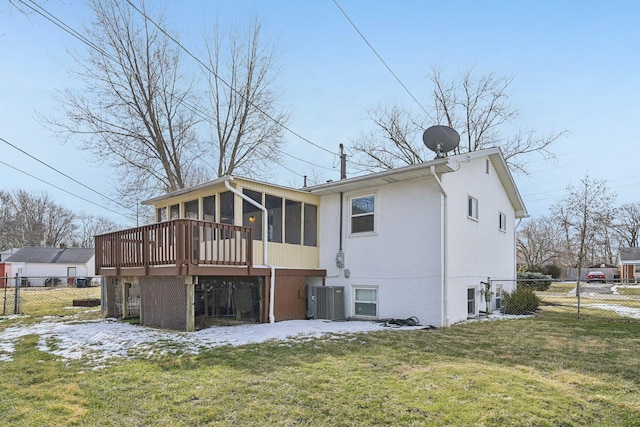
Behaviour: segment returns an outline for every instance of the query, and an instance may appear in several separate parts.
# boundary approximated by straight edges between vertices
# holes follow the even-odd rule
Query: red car
[[[587,274],[586,279],[587,283],[595,282],[606,283],[606,279],[605,274],[601,271],[591,271]]]

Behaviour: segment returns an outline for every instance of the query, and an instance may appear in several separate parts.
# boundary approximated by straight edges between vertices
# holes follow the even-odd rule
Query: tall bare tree
[[[615,194],[609,191],[605,181],[594,179],[587,175],[576,185],[570,185],[567,189],[567,194],[558,202],[551,207],[552,214],[562,228],[566,240],[566,244],[575,254],[574,262],[578,269],[578,280],[580,276],[580,271],[588,262],[592,263],[602,261],[593,256],[606,256],[607,249],[597,252],[594,248],[605,233],[606,229],[610,226],[613,217]]]
[[[67,89],[58,94],[64,117],[48,121],[68,139],[76,138],[81,148],[89,151],[98,159],[117,168],[119,192],[129,199],[143,198],[155,193],[177,190],[193,182],[190,175],[192,164],[197,163],[198,142],[195,129],[198,119],[189,103],[193,101],[192,82],[184,77],[179,49],[151,23],[136,12],[124,0],[88,0],[94,16],[92,24],[86,27],[86,37],[92,45],[84,54],[76,54],[77,74],[84,86],[77,90]],[[161,13],[155,21],[164,24]]]
[[[52,200],[47,193],[36,194],[21,190],[17,190],[12,193],[0,192],[0,199],[1,213],[0,224],[1,228],[0,233],[0,247],[45,246],[53,247],[63,243],[70,243],[76,227],[74,221],[75,215],[68,209]]]
[[[628,203],[622,205],[617,211],[616,209],[613,230],[614,233],[620,241],[621,246],[630,247],[636,247],[639,245],[640,229],[640,203]]]
[[[118,230],[122,228],[120,225],[105,217],[82,213],[77,216],[78,227],[73,240],[72,245],[78,247],[92,248],[95,244],[94,236]]]
[[[362,171],[373,171],[421,162],[432,157],[432,153],[424,149],[420,132],[430,125],[441,124],[452,127],[460,133],[461,143],[456,153],[470,152],[485,148],[500,147],[512,171],[526,173],[526,159],[529,154],[536,153],[546,158],[552,158],[553,154],[549,149],[551,144],[566,133],[566,131],[539,133],[534,129],[518,128],[516,123],[519,111],[510,102],[509,90],[514,77],[490,73],[478,76],[472,67],[456,79],[447,81],[440,70],[433,66],[428,77],[433,85],[432,98],[435,123],[427,123],[428,117],[419,118],[413,113],[399,105],[379,106],[369,112],[375,131],[363,135],[350,145],[354,154],[350,162]],[[515,127],[515,131],[507,132]]]
[[[279,148],[282,143],[283,127],[288,122],[288,116],[276,105],[279,94],[274,82],[279,73],[275,61],[274,46],[261,42],[261,23],[255,19],[245,30],[231,30],[226,36],[222,34],[220,28],[216,25],[211,42],[207,40],[208,63],[205,71],[208,84],[208,101],[214,119],[210,122],[211,138],[214,150],[217,154],[217,176],[229,175],[237,171],[256,173],[264,172],[278,157]]]
[[[558,250],[557,243],[561,240],[560,236],[562,232],[558,226],[557,222],[549,216],[543,216],[526,221],[517,233],[517,238],[516,242],[519,261],[525,266],[528,271],[541,271],[542,268],[556,262],[563,252]]]

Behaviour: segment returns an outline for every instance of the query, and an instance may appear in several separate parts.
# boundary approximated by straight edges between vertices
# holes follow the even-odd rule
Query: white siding
[[[344,271],[337,269],[335,259],[339,249],[339,220],[340,198],[338,194],[323,196],[320,205],[320,266],[327,270],[327,286],[345,286],[346,316],[353,316],[354,286],[369,286],[378,288],[378,318],[399,318],[418,317],[422,324],[440,325],[441,313],[441,195],[433,178],[426,178],[390,184],[377,188],[343,194],[343,237],[342,244],[345,260]],[[375,194],[375,232],[358,235],[350,233],[350,198]],[[347,279],[344,274],[345,269],[351,274]]]
[[[476,286],[478,290],[477,309],[484,309],[485,305],[484,300],[480,302],[479,291],[481,281],[486,281],[488,276],[494,279],[515,279],[515,211],[508,198],[491,163],[487,175],[486,170],[485,156],[460,163],[460,169],[456,172],[444,175],[443,184],[448,194],[448,216],[449,220],[448,247],[448,323],[450,324],[467,319],[467,287]],[[478,199],[478,221],[468,219],[468,196]],[[499,230],[499,216],[502,212],[506,217],[506,231]]]

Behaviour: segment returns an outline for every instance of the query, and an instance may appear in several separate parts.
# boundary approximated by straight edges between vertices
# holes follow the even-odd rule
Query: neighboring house
[[[636,283],[640,278],[640,247],[629,247],[627,248],[620,248],[619,252],[620,268],[620,281],[623,283]]]
[[[85,278],[94,276],[95,266],[95,253],[93,248],[69,248],[63,246],[59,248],[33,247],[26,247],[19,250],[6,259],[5,263],[11,265],[12,274],[20,276],[25,284],[29,286],[50,286],[60,284],[66,281],[67,284],[75,284],[77,278]]]
[[[187,330],[207,325],[206,319],[228,318],[263,322],[305,318],[320,313],[327,316],[325,302],[336,296],[338,317],[372,319],[417,317],[423,325],[446,326],[478,315],[486,307],[480,292],[488,278],[506,280],[515,286],[516,270],[515,222],[528,215],[499,148],[442,158],[401,168],[295,190],[243,178],[226,177],[144,202],[156,208],[157,224],[96,236],[96,273],[107,276],[108,316],[126,317],[135,305],[130,293],[138,294],[141,324]],[[491,307],[495,309],[497,289],[492,289]],[[333,290],[340,295],[330,295],[323,290]]]

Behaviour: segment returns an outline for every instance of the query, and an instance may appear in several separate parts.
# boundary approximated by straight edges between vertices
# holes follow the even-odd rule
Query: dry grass
[[[176,425],[333,426],[444,425],[467,426],[499,425],[534,426],[637,425],[640,418],[640,364],[636,363],[640,348],[640,322],[593,309],[580,321],[573,310],[560,307],[546,307],[537,317],[518,320],[467,323],[443,329],[410,331],[394,330],[350,336],[342,339],[328,338],[300,342],[278,342],[212,349],[196,355],[159,356],[115,363],[101,370],[90,370],[81,362],[67,363],[39,350],[35,337],[23,338],[11,362],[4,362],[0,375],[4,397],[0,402],[0,423],[17,426],[46,425],[112,425],[117,426]]]

